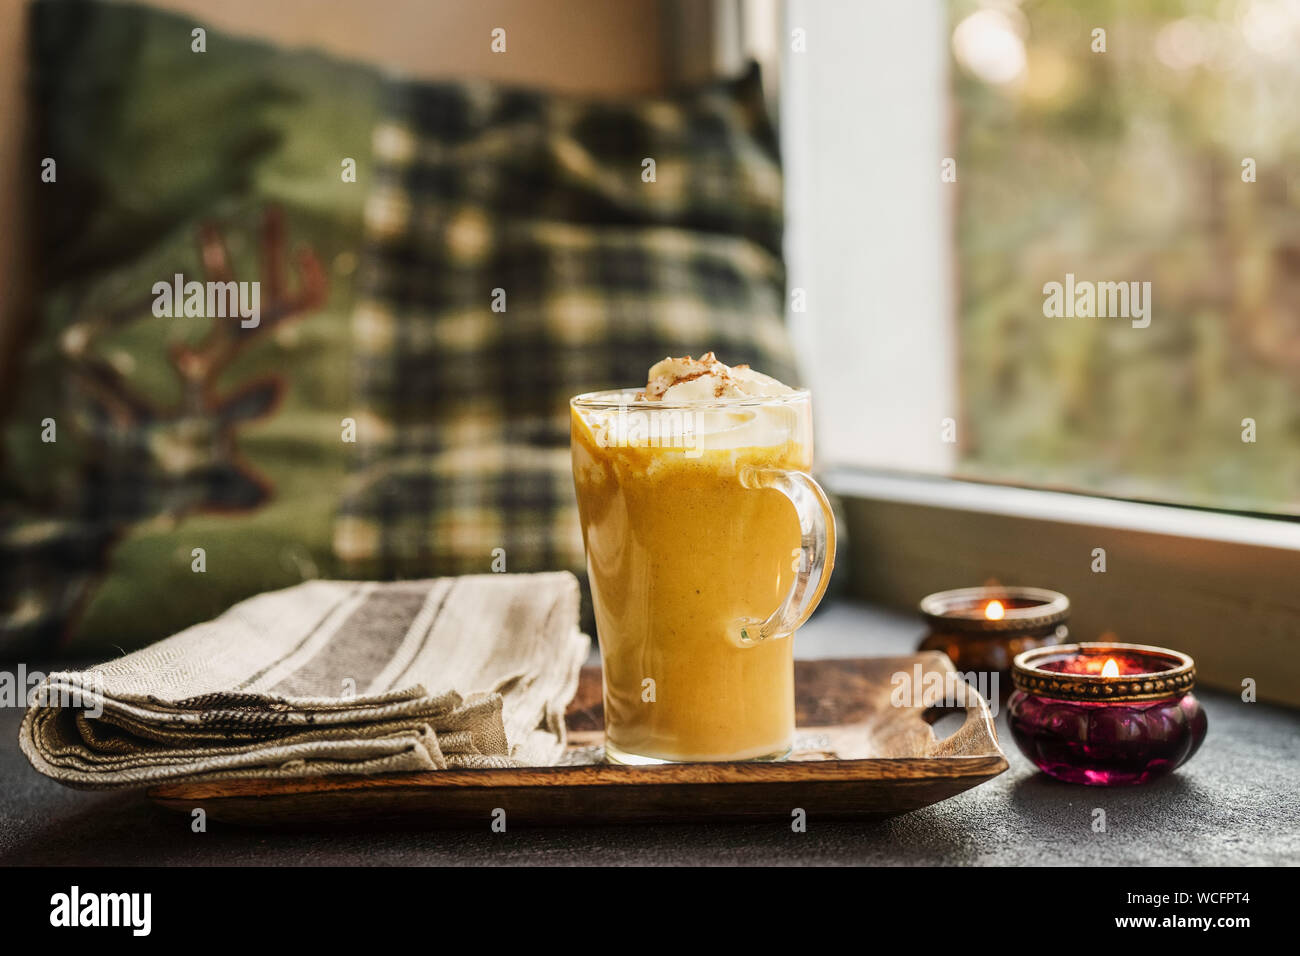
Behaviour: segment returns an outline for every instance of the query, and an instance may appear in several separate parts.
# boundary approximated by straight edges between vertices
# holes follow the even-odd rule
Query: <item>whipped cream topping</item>
[[[755,371],[746,364],[729,366],[719,361],[713,352],[707,352],[697,360],[689,356],[677,358],[668,357],[652,366],[649,371],[646,390],[637,394],[637,402],[655,402],[678,403],[706,402],[729,398],[769,397],[793,393],[793,389],[771,377]]]

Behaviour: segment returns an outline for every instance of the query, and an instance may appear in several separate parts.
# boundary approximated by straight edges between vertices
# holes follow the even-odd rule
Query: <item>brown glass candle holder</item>
[[[920,612],[931,630],[918,647],[922,650],[938,650],[948,655],[959,672],[985,672],[1000,674],[999,696],[1004,699],[1010,693],[1012,661],[1024,651],[1061,644],[1068,640],[1069,599],[1062,593],[1041,588],[1004,586],[984,586],[943,591],[926,596],[920,603]]]

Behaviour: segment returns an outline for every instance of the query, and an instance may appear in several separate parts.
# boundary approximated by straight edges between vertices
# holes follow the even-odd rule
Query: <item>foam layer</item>
[[[798,408],[781,404],[720,408],[708,406],[722,399],[776,397],[792,394],[795,390],[744,365],[726,366],[710,352],[696,360],[688,357],[663,359],[650,369],[646,389],[618,408],[580,411],[598,445],[611,447],[668,448],[684,450],[689,457],[709,449],[733,449],[784,445],[798,430]]]

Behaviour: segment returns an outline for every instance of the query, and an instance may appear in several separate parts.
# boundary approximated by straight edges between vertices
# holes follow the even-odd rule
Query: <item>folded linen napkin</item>
[[[216,618],[141,650],[84,671],[51,674],[37,691],[20,730],[20,747],[38,770],[69,786],[92,789],[146,786],[165,781],[354,774],[467,767],[540,766],[557,762],[565,747],[564,715],[590,644],[578,628],[579,588],[573,574],[493,574],[390,583],[315,581],[250,598]]]

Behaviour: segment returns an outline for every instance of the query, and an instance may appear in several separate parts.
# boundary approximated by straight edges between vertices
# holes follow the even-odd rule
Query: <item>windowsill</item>
[[[1064,593],[1072,600],[1071,637],[1079,642],[1107,638],[1179,649],[1196,658],[1199,684],[1240,694],[1252,686],[1260,699],[1300,707],[1300,522],[945,479],[838,469],[826,475],[827,490],[840,498],[848,554],[841,554],[840,585],[856,598],[911,613],[925,593],[990,582],[1047,587]]]
[[[1267,518],[1163,504],[1133,501],[940,477],[841,468],[831,470],[826,477],[827,488],[840,496],[859,497],[949,509],[1135,531],[1300,551],[1300,521]]]

